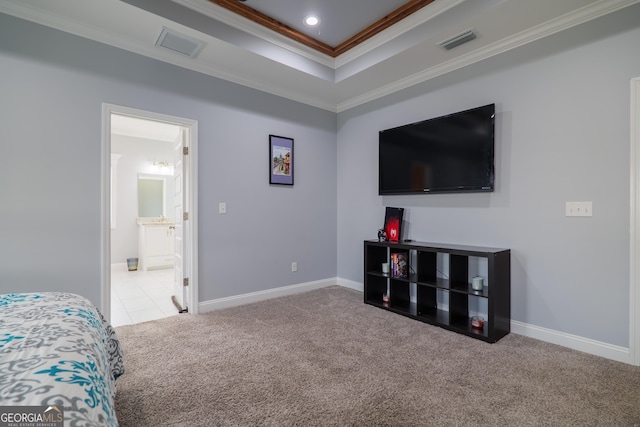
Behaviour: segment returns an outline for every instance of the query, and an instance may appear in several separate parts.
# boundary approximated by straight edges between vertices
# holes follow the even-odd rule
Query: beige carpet
[[[339,287],[329,288],[201,315],[181,315],[146,323],[116,328],[124,351],[126,372],[118,381],[116,408],[121,427],[169,426],[640,426],[640,369],[513,334],[492,345],[363,304],[361,293]]]

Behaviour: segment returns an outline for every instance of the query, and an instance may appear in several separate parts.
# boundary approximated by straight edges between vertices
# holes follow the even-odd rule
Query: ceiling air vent
[[[446,50],[450,50],[456,47],[475,39],[477,36],[473,30],[468,30],[449,39],[441,42],[439,44],[442,48]]]
[[[165,27],[164,26],[155,44],[159,46],[192,58],[195,58],[200,51],[204,47],[205,43],[199,40],[175,32]]]

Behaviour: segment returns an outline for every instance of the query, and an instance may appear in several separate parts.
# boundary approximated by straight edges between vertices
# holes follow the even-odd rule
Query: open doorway
[[[197,253],[195,156],[197,125],[195,121],[107,104],[103,105],[103,169],[104,208],[103,213],[103,309],[114,326],[137,323],[186,312],[197,313],[197,284],[195,276]]]

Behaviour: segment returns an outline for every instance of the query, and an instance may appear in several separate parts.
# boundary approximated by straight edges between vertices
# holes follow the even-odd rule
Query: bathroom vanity
[[[149,218],[139,217],[137,221],[138,225],[138,244],[139,270],[146,271],[155,269],[170,268],[174,267],[174,234],[175,226],[173,221],[165,218]]]

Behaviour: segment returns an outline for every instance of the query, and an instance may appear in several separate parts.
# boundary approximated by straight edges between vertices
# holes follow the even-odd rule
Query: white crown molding
[[[332,112],[342,112],[434,78],[566,29],[640,2],[640,0],[600,0],[582,8],[459,57],[380,87],[374,90],[341,102],[321,101],[310,95],[302,95],[294,89],[273,86],[254,79],[241,77],[236,73],[230,73],[215,66],[203,65],[199,62],[166,52],[162,49],[118,36],[112,33],[61,17],[48,14],[28,4],[16,2],[8,2],[0,0],[0,12],[119,48],[231,82]],[[188,34],[195,31],[169,20],[163,19],[167,25],[178,28]],[[454,3],[461,0],[452,0]]]
[[[186,58],[181,55],[172,53],[152,45],[142,44],[80,23],[50,15],[22,3],[6,3],[0,1],[0,12],[72,34],[155,59],[227,81],[289,99],[332,112],[336,112],[336,107],[334,103],[322,102],[313,97],[300,95],[297,91],[274,87],[256,80],[244,78],[238,75],[213,67],[204,65],[190,58]],[[194,30],[166,20],[166,25],[177,27],[188,34]]]
[[[337,104],[337,111],[341,112],[410,87],[483,60],[583,23],[640,2],[640,0],[602,0],[534,27],[481,48],[389,84],[341,103]]]
[[[347,64],[361,56],[378,48],[399,36],[428,21],[434,18],[467,0],[441,0],[443,1],[433,3],[428,6],[421,9],[410,15],[399,22],[366,40],[357,46],[349,50],[335,59],[335,68],[339,68]]]
[[[319,52],[303,44],[290,39],[231,11],[207,0],[170,0],[211,18],[222,22],[235,28],[271,43],[277,46],[288,50],[296,54],[333,69],[336,67],[334,58]]]
[[[427,7],[423,8],[334,59],[309,47],[290,39],[208,0],[170,0],[176,3],[216,20],[220,21],[242,31],[262,39],[275,45],[288,50],[322,65],[335,69],[345,65],[363,55],[381,46],[391,40],[432,19],[467,0],[443,0],[433,3]]]

